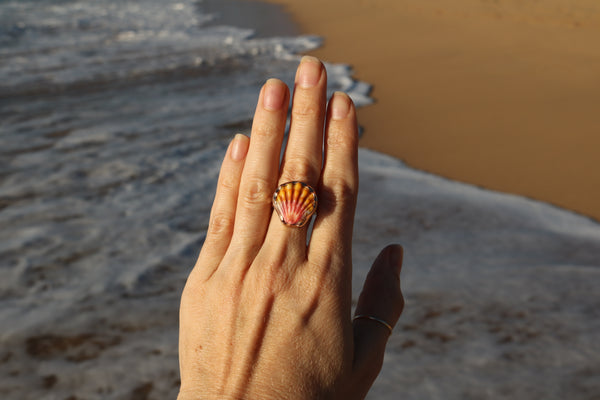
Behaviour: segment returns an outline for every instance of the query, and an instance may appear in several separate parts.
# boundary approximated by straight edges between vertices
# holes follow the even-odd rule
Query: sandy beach
[[[343,0],[317,1],[270,0],[285,5],[305,33],[320,35],[326,41],[313,54],[327,61],[350,63],[353,67],[357,78],[373,84],[376,104],[359,110],[360,123],[366,129],[361,145],[399,157],[414,167],[443,176],[493,189],[534,198],[576,211],[600,220],[600,174],[597,161],[600,141],[600,4],[595,0],[524,2],[515,0],[487,1],[476,0],[413,2],[402,0]]]

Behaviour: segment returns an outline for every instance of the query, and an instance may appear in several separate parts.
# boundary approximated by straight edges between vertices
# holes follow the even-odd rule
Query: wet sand
[[[391,154],[420,169],[443,176],[493,189],[538,199],[600,219],[600,82],[600,4],[595,0],[560,1],[556,0],[525,4],[517,0],[480,1],[475,0],[415,2],[404,0],[333,0],[326,2],[316,1],[270,0],[285,5],[304,32],[324,37],[325,45],[312,53],[327,61],[349,63],[354,67],[357,78],[372,83],[376,104],[359,110],[360,123],[365,129],[362,146]]]

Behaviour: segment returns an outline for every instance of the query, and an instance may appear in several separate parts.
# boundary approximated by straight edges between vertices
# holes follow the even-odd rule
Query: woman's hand
[[[179,399],[361,399],[365,396],[381,368],[385,346],[390,333],[385,324],[366,318],[351,320],[352,232],[358,185],[357,146],[358,141],[355,109],[349,97],[335,92],[326,109],[326,70],[319,61],[311,57],[304,57],[296,75],[288,141],[281,167],[279,161],[289,101],[289,91],[284,83],[274,79],[267,81],[260,93],[250,138],[238,134],[229,146],[222,165],[206,239],[196,264],[190,275],[182,296],[180,315],[180,354],[181,386]],[[394,326],[402,310],[403,302],[399,282],[402,251],[401,246],[387,246],[375,261],[358,302],[356,314],[374,316]],[[313,230],[307,247],[307,228],[285,226],[271,207],[271,198],[278,185],[289,181],[303,181],[317,190],[319,204]]]

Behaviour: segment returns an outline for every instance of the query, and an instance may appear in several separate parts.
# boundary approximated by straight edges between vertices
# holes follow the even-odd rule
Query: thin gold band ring
[[[366,319],[371,320],[377,322],[382,325],[389,330],[390,334],[392,333],[393,329],[393,327],[385,321],[379,318],[373,316],[361,314],[360,315],[356,315],[353,319],[353,320],[362,319]]]

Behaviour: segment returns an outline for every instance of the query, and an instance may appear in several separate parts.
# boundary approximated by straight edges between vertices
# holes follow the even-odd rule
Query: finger
[[[233,231],[240,180],[249,144],[249,138],[241,134],[237,134],[231,142],[228,148],[221,167],[215,197],[211,211],[207,235],[198,259],[197,265],[203,265],[202,275],[207,278],[212,274],[224,255],[229,245]]]
[[[315,265],[331,265],[334,258],[341,258],[340,262],[334,262],[333,265],[346,266],[345,270],[337,272],[347,275],[339,279],[349,280],[350,276],[352,232],[358,187],[358,133],[355,108],[350,98],[344,93],[338,92],[333,95],[329,105],[325,135],[325,149],[324,164],[320,183],[318,188],[319,202],[318,213],[310,241],[308,259]]]
[[[271,78],[262,88],[254,117],[249,147],[242,175],[240,184],[232,243],[236,249],[244,254],[246,259],[252,260],[263,242],[272,211],[271,206],[271,196],[277,186],[279,159],[287,114],[287,107],[289,100],[289,92],[287,86],[281,81]]]
[[[324,66],[318,59],[306,55],[301,61],[296,74],[294,91],[292,103],[290,127],[288,139],[281,167],[280,184],[292,181],[304,182],[315,189],[318,182],[321,168],[324,123],[326,107],[326,92],[327,78]],[[283,243],[289,253],[296,255],[303,260],[305,259],[307,227],[301,228],[285,226],[278,218],[273,218],[268,235],[267,242],[281,248]]]
[[[324,123],[326,106],[326,92],[327,78],[324,66],[318,59],[308,56],[304,56],[297,70],[292,105],[289,135],[282,163],[280,183],[291,181],[302,181],[315,187],[319,178],[321,167]]]
[[[404,302],[400,286],[400,274],[403,252],[401,245],[390,245],[383,249],[376,259],[368,274],[356,308],[355,315],[364,315],[371,316],[384,321],[392,327],[396,324],[403,309]],[[355,350],[354,355],[354,372],[357,391],[362,391],[366,394],[379,372],[382,366],[385,349],[390,333],[389,329],[383,324],[374,320],[361,318],[353,320]]]

